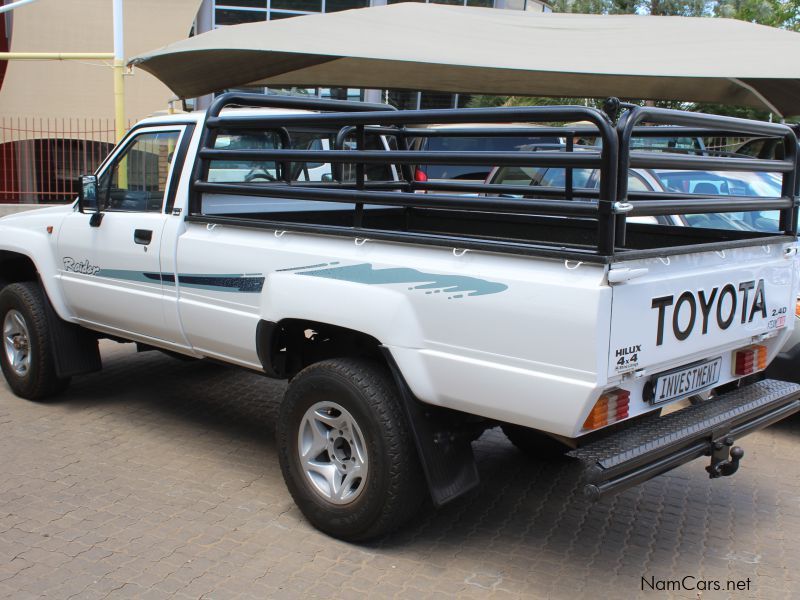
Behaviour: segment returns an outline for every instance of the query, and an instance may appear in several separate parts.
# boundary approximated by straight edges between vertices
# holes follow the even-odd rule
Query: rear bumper
[[[655,416],[634,422],[629,426],[571,451],[569,455],[582,460],[586,467],[584,493],[592,499],[635,485],[702,456],[711,456],[712,465],[708,468],[711,478],[734,473],[739,460],[728,461],[728,451],[734,440],[778,421],[800,410],[800,384],[768,379],[754,383],[719,396],[708,402],[691,406],[663,417]]]

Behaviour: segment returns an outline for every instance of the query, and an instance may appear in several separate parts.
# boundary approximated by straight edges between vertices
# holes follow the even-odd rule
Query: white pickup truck
[[[208,112],[151,118],[138,123],[92,176],[84,176],[76,204],[0,219],[0,359],[4,376],[17,396],[40,401],[65,389],[71,377],[101,369],[97,340],[104,337],[201,359],[212,359],[290,381],[276,427],[281,465],[289,491],[310,522],[331,535],[350,540],[373,538],[409,520],[428,495],[437,506],[456,498],[479,483],[470,443],[487,428],[501,426],[515,445],[534,456],[564,450],[586,464],[585,491],[592,499],[632,485],[706,454],[711,478],[733,474],[743,453],[732,440],[800,410],[800,385],[749,377],[765,368],[788,337],[798,291],[795,182],[797,163],[795,136],[781,125],[623,105],[621,118],[581,106],[400,112],[378,105],[229,94],[219,97]],[[413,152],[408,143],[426,123],[531,123],[536,135],[569,139],[570,130],[545,124],[587,121],[596,126],[603,143],[588,151]],[[623,176],[632,167],[780,172],[784,191],[776,198],[714,198],[690,193],[629,191]],[[651,153],[630,149],[640,124],[689,126],[715,133],[780,136],[791,150],[778,160]],[[554,165],[568,169],[562,188],[416,181],[414,164]],[[630,216],[758,210],[781,210],[780,233],[695,229],[626,220]],[[590,189],[574,185],[572,171],[598,168],[600,184]],[[690,397],[707,399],[676,411],[673,405]],[[493,135],[490,126],[475,135]]]

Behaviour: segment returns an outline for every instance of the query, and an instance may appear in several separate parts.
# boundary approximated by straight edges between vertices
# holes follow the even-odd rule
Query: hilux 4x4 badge
[[[91,264],[88,259],[82,261],[78,261],[70,257],[64,257],[63,262],[65,270],[72,272],[90,275],[95,275],[100,269],[100,267]]]

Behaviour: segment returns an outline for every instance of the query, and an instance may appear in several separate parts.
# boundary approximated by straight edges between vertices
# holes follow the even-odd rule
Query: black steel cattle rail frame
[[[631,255],[625,248],[626,216],[702,213],[780,209],[784,235],[796,237],[797,208],[796,204],[797,140],[789,126],[664,109],[627,105],[616,127],[606,113],[590,107],[554,106],[398,111],[387,105],[251,94],[230,93],[219,96],[207,112],[192,178],[188,221],[270,228],[557,257],[568,255],[595,262],[609,262],[617,254]],[[362,228],[363,204],[472,213],[477,217],[488,218],[487,213],[592,218],[597,220],[596,247],[566,247],[552,243],[486,239],[469,236]],[[627,174],[630,167],[776,172],[784,177],[780,198],[716,197],[670,192],[627,192]],[[202,214],[203,193],[310,200],[356,205],[352,227]],[[742,135],[782,137],[788,154],[780,160],[642,152],[632,148],[633,137],[673,136],[677,133],[699,135]],[[566,181],[564,188],[508,185],[414,181],[412,164],[512,166],[551,166],[565,169]],[[565,151],[452,152],[408,150],[410,137],[450,135],[491,135],[566,138]],[[272,130],[278,132],[284,146],[290,146],[290,128],[321,128],[338,133],[332,150],[302,150],[292,149],[246,150],[214,149],[218,131]],[[212,183],[207,180],[212,160],[269,161],[282,164],[284,181],[249,183]],[[289,163],[330,162],[337,182],[292,182]],[[591,126],[554,127],[550,126],[425,129],[421,125],[522,123],[589,122]],[[364,176],[367,164],[394,165],[403,176],[400,181],[368,182]],[[571,175],[574,168],[596,168],[600,175],[600,189],[574,188]],[[396,138],[399,150],[365,150],[365,132]],[[288,108],[321,112],[299,113],[220,113],[228,106]],[[575,150],[572,137],[587,133],[598,136],[603,144]],[[352,183],[341,182],[341,164],[355,164],[356,180]],[[344,150],[344,141],[354,135],[357,149]],[[497,194],[535,195],[539,198],[505,198]],[[439,193],[443,191],[485,194],[481,197]]]
[[[724,171],[747,171],[780,173],[782,177],[781,197],[768,199],[736,197],[699,198],[695,195],[662,195],[662,200],[628,199],[628,177],[619,177],[617,197],[631,206],[630,215],[687,214],[780,209],[780,228],[784,234],[793,237],[797,237],[797,216],[796,180],[798,168],[798,141],[792,129],[786,125],[699,113],[625,105],[629,109],[620,117],[617,127],[620,141],[619,162],[619,173],[627,173],[631,167],[650,169],[710,169]],[[649,153],[633,150],[631,143],[639,124],[644,122],[654,125],[675,125],[704,130],[706,136],[725,134],[774,137],[783,139],[785,154],[784,159],[755,159],[708,156],[672,155],[661,153]],[[617,219],[616,238],[620,245],[624,245],[626,221],[624,217]]]

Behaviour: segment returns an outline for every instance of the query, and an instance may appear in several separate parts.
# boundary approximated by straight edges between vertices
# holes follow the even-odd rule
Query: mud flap
[[[98,346],[97,336],[92,332],[79,326],[66,322],[57,315],[50,302],[46,293],[43,293],[46,314],[50,332],[51,345],[55,363],[56,375],[61,378],[91,373],[102,369],[102,363]]]
[[[471,436],[452,431],[452,423],[439,416],[437,408],[422,403],[415,398],[388,349],[381,348],[401,393],[404,409],[414,437],[420,460],[424,469],[433,503],[437,508],[459,497],[473,489],[479,484],[480,480],[471,444]]]

